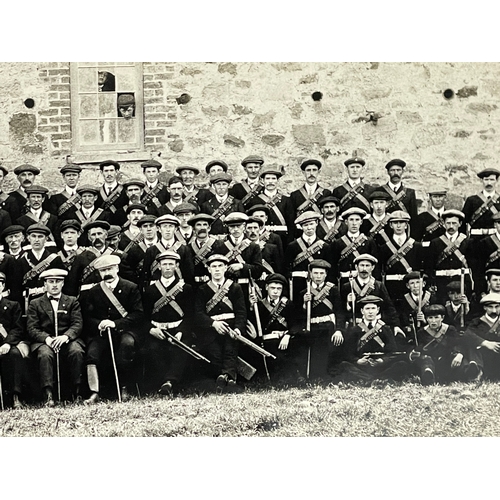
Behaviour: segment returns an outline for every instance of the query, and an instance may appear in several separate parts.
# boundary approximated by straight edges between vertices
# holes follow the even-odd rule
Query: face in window
[[[127,106],[119,106],[118,111],[119,109],[119,116],[125,118],[125,119],[129,119],[133,117],[135,113],[135,105],[129,105]]]

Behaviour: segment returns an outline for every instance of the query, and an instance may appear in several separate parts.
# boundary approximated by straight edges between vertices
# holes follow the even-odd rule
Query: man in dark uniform
[[[226,234],[226,230],[223,224],[223,218],[232,212],[243,212],[244,210],[241,201],[228,194],[228,190],[232,177],[228,174],[224,172],[215,175],[210,178],[210,182],[215,190],[215,196],[201,205],[201,212],[211,215],[215,219],[212,224],[210,231],[212,235],[222,235]]]
[[[389,194],[384,190],[377,189],[369,195],[370,205],[372,212],[365,217],[362,223],[360,230],[361,232],[374,239],[378,247],[380,247],[389,240],[391,233],[389,222],[391,214],[386,211],[388,202],[390,198]]]
[[[370,206],[368,198],[374,188],[368,184],[364,183],[362,179],[363,169],[365,165],[365,160],[358,158],[352,158],[345,161],[344,164],[347,170],[348,177],[347,181],[343,184],[334,188],[331,195],[340,200],[339,211],[343,212],[351,208],[359,208],[365,211],[366,213],[370,211]]]
[[[57,353],[61,359],[61,368],[67,368],[72,392],[75,401],[82,402],[80,390],[85,349],[85,345],[81,337],[83,322],[80,305],[76,298],[61,294],[67,271],[62,269],[49,269],[40,274],[40,278],[44,280],[44,295],[31,301],[27,313],[27,329],[29,338],[31,342],[31,351],[36,358],[40,380],[40,385],[44,394],[45,406],[54,407],[54,369]],[[58,380],[58,388],[65,385],[63,380]],[[61,369],[56,376],[60,376],[65,372]],[[58,393],[58,398],[62,400],[62,395]]]
[[[8,170],[2,165],[0,165],[0,207],[4,208],[4,205],[6,200],[8,196],[8,194],[3,191],[3,185],[5,177],[9,174]]]
[[[263,223],[260,228],[259,241],[275,245],[278,249],[279,255],[283,264],[283,255],[284,255],[282,238],[278,234],[273,232],[267,227],[267,223],[269,219],[270,211],[269,207],[261,204],[257,204],[252,206],[248,208],[246,212],[249,217],[260,219]]]
[[[267,229],[277,234],[281,237],[283,246],[284,247],[294,239],[295,230],[293,213],[294,213],[290,198],[282,193],[278,188],[278,181],[283,175],[282,169],[269,166],[262,168],[260,174],[264,187],[262,192],[251,200],[249,208],[255,205],[265,205],[269,210],[269,214],[267,224]]]
[[[65,164],[60,170],[65,186],[65,187],[61,192],[51,195],[47,202],[47,210],[58,218],[62,218],[70,208],[77,210],[81,205],[81,199],[76,189],[79,181],[82,169],[79,165],[73,164]]]
[[[173,176],[168,180],[167,190],[169,194],[169,200],[163,205],[158,209],[158,215],[173,214],[176,207],[184,203],[183,196],[183,186],[181,178],[177,176]]]
[[[62,240],[62,246],[58,253],[64,269],[69,272],[77,255],[83,252],[86,248],[78,245],[78,239],[81,232],[81,224],[76,220],[69,219],[62,222],[60,226],[60,240]]]
[[[296,218],[306,211],[315,211],[321,213],[318,204],[319,199],[323,197],[331,194],[330,190],[323,187],[318,184],[318,177],[322,167],[322,163],[318,160],[314,159],[309,159],[302,162],[300,166],[305,178],[305,184],[298,190],[291,192],[290,197],[291,202],[294,212],[294,217]]]
[[[84,320],[84,334],[87,346],[86,358],[87,374],[90,396],[85,402],[90,405],[99,402],[99,378],[105,359],[111,361],[109,334],[111,334],[119,380],[122,400],[129,399],[130,389],[134,381],[134,361],[142,339],[144,318],[142,302],[138,287],[133,283],[118,276],[120,259],[117,255],[105,255],[98,258],[95,262],[94,267],[98,271],[102,281],[86,293],[82,305]]]
[[[13,256],[17,260],[20,258],[26,249],[22,246],[25,242],[25,230],[23,226],[17,225],[11,225],[2,231],[1,235],[1,239],[3,243],[1,249],[5,252]]]
[[[148,209],[141,202],[142,195],[144,190],[145,183],[140,179],[130,179],[122,184],[124,190],[127,197],[127,202],[112,215],[112,224],[120,226],[124,229],[128,227],[130,223],[128,216],[129,212],[127,208],[131,205],[142,205],[144,214],[147,213],[158,216],[159,211],[157,210],[155,206],[150,205],[150,209]]]
[[[407,187],[403,185],[402,181],[403,169],[407,166],[405,161],[398,159],[393,159],[387,163],[385,167],[390,179],[387,183],[380,187],[386,191],[390,196],[391,198],[387,205],[387,212],[390,213],[397,210],[404,210],[408,212],[412,220],[416,220],[418,213],[415,190]]]
[[[246,329],[247,312],[242,289],[239,284],[225,278],[225,273],[228,268],[228,260],[224,255],[212,254],[207,260],[207,267],[211,277],[210,281],[200,286],[196,298],[195,310],[196,316],[196,323],[199,329],[198,343],[212,363],[212,367],[217,370],[219,374],[216,381],[217,389],[222,390],[228,386],[233,388],[236,384],[238,351],[238,340],[234,339],[233,331],[243,335]]]
[[[120,164],[118,162],[111,160],[107,160],[100,163],[99,166],[104,179],[104,183],[99,191],[96,203],[97,207],[115,214],[117,210],[127,203],[127,197],[122,185],[118,183],[117,179],[120,168]]]
[[[477,174],[483,185],[483,189],[480,193],[467,197],[462,211],[463,211],[470,236],[476,241],[483,236],[494,232],[492,216],[500,211],[500,195],[496,190],[496,186],[500,175],[500,171],[494,168],[487,168]]]
[[[36,167],[29,164],[24,164],[14,168],[14,174],[16,175],[20,185],[18,189],[10,193],[6,200],[3,207],[10,215],[12,221],[16,221],[19,217],[25,213],[25,209],[27,202],[27,197],[25,189],[33,185],[35,180],[35,176],[40,175],[40,170]]]
[[[234,184],[229,190],[229,194],[235,198],[240,200],[246,210],[249,207],[250,201],[263,190],[263,185],[260,179],[259,174],[265,160],[260,156],[255,155],[251,155],[240,161],[248,177],[240,183]]]
[[[6,277],[4,273],[0,271],[0,371],[5,392],[12,395],[12,405],[14,409],[21,409],[23,406],[21,400],[23,381],[26,375],[26,367],[24,357],[20,350],[20,345],[24,338],[24,330],[22,322],[22,313],[21,308],[18,302],[4,298],[3,293],[5,289]]]
[[[494,231],[480,239],[474,239],[474,258],[470,263],[474,266],[475,286],[475,291],[477,295],[486,292],[487,284],[484,276],[487,268],[500,268],[500,211],[491,216],[493,223]]]
[[[317,203],[323,217],[319,221],[316,233],[318,238],[323,240],[327,243],[331,243],[336,239],[347,233],[347,227],[345,223],[338,215],[338,210],[340,203],[338,199],[332,196],[326,196],[319,199]]]
[[[183,202],[174,208],[173,215],[179,218],[180,224],[175,233],[175,237],[179,240],[184,244],[188,244],[194,236],[193,227],[189,224],[189,220],[199,211],[196,206],[190,203]]]
[[[159,161],[151,159],[146,161],[141,164],[146,181],[140,202],[145,205],[148,213],[154,213],[158,211],[160,207],[168,201],[169,195],[166,187],[163,183],[159,181],[159,172],[163,165]]]
[[[429,200],[430,205],[427,210],[418,214],[416,221],[412,221],[413,229],[414,229],[413,233],[416,241],[427,242],[423,247],[428,247],[429,242],[433,239],[440,236],[445,233],[444,223],[442,217],[442,215],[445,210],[444,205],[448,191],[436,189],[428,192]]]
[[[471,311],[470,303],[464,292],[462,295],[461,286],[461,282],[457,280],[449,282],[446,288],[447,290],[449,300],[446,301],[445,306],[445,323],[455,327],[458,331],[463,332],[465,326],[471,321],[472,312],[476,314],[476,311]],[[500,277],[500,270],[498,270]]]
[[[197,167],[189,166],[182,166],[177,168],[176,169],[176,173],[181,177],[183,186],[183,194],[184,202],[193,203],[199,208],[204,203],[215,195],[208,189],[200,187],[194,185],[195,176],[199,175],[200,171]]]
[[[194,297],[192,287],[177,276],[175,270],[179,266],[180,256],[175,252],[168,250],[157,255],[156,259],[159,264],[161,275],[160,279],[147,287],[143,295],[143,305],[149,333],[145,340],[145,346],[147,365],[155,381],[154,386],[159,387],[159,392],[164,395],[171,395],[176,386],[182,379],[189,357],[185,351],[171,343],[164,332],[168,332],[189,347],[193,345],[193,321],[192,306]]]

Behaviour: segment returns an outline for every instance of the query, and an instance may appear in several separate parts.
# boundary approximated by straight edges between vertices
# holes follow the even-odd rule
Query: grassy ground
[[[409,382],[404,384],[382,384],[372,387],[337,385],[328,386],[310,385],[303,387],[261,387],[245,389],[242,394],[184,394],[169,400],[158,397],[135,398],[128,402],[120,404],[114,401],[104,402],[92,407],[68,405],[51,409],[31,407],[20,411],[7,410],[0,413],[0,436],[145,436],[393,436],[500,436],[500,420],[496,418],[500,408],[500,384],[489,383],[423,387],[416,383]]]

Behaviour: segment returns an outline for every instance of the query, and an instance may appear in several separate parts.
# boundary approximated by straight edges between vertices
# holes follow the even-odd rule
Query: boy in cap
[[[427,210],[418,214],[417,218],[412,228],[416,241],[426,242],[426,248],[431,240],[445,233],[444,222],[442,218],[442,215],[445,210],[444,205],[448,191],[437,189],[428,192],[430,206],[428,205]]]
[[[344,221],[338,216],[338,212],[340,201],[336,198],[332,196],[326,196],[318,200],[318,206],[322,215],[317,228],[317,235],[319,239],[323,239],[327,243],[331,243],[336,239],[347,233],[347,227]]]
[[[198,345],[212,362],[211,367],[219,373],[216,382],[217,389],[221,391],[227,387],[234,388],[236,384],[239,341],[233,338],[233,331],[242,334],[246,331],[247,311],[242,289],[240,285],[225,277],[228,266],[228,260],[224,255],[212,254],[207,260],[207,267],[211,280],[199,287],[195,303],[195,320],[200,332],[198,339]]]
[[[189,224],[189,220],[196,214],[198,213],[198,209],[193,204],[184,202],[174,208],[174,215],[180,220],[180,224],[175,233],[176,238],[184,244],[188,244],[194,236],[193,227]]]
[[[229,189],[229,194],[235,198],[241,200],[242,203],[245,209],[247,209],[251,200],[261,192],[263,188],[263,185],[260,179],[259,174],[265,159],[257,155],[250,155],[241,161],[241,164],[247,175],[247,178],[240,183],[236,183]]]
[[[143,174],[146,180],[140,203],[145,205],[149,213],[153,213],[151,209],[157,210],[168,201],[169,195],[166,187],[159,179],[159,172],[163,165],[157,160],[152,159],[146,161],[141,164],[143,170]]]
[[[390,199],[390,195],[384,190],[379,189],[372,192],[369,196],[371,210],[371,214],[367,214],[364,218],[360,230],[361,232],[374,239],[379,247],[387,242],[391,233],[389,224],[390,214],[386,212],[388,202]]]
[[[181,381],[190,357],[184,350],[173,345],[165,334],[165,330],[189,347],[193,345],[193,320],[192,307],[194,296],[192,287],[177,276],[176,270],[179,266],[180,256],[175,252],[168,250],[157,255],[156,260],[159,264],[161,276],[153,285],[147,286],[143,296],[143,305],[149,333],[145,339],[145,353],[148,361],[147,365],[153,378],[153,388],[164,395],[171,395],[176,387]]]
[[[18,189],[10,193],[6,200],[3,207],[10,215],[12,221],[16,221],[19,217],[25,213],[25,209],[27,202],[27,195],[25,191],[26,189],[34,184],[35,177],[40,174],[40,169],[30,164],[24,164],[14,168],[14,174],[16,175],[20,185]]]
[[[68,378],[74,400],[78,402],[82,402],[81,389],[83,362],[85,353],[85,345],[81,337],[83,322],[80,305],[76,298],[68,296],[62,293],[65,278],[68,274],[66,270],[54,268],[46,270],[40,274],[40,278],[44,280],[44,292],[42,296],[31,301],[27,313],[27,329],[29,338],[31,342],[31,352],[36,358],[40,383],[43,394],[45,406],[54,407],[54,388],[56,377],[61,375],[61,380],[57,381],[57,387],[64,387],[65,382]],[[61,366],[55,378],[54,370],[57,354],[60,359]],[[63,400],[62,395],[58,393],[58,399]]]
[[[176,167],[176,172],[181,178],[183,185],[183,194],[184,202],[193,203],[200,208],[202,204],[214,196],[214,193],[207,189],[194,185],[195,177],[199,175],[200,171],[197,167],[191,166],[182,166],[177,168]]]
[[[463,332],[465,326],[469,323],[471,314],[469,301],[464,292],[462,295],[461,288],[461,284],[460,280],[452,280],[446,287],[449,299],[445,304],[445,323],[449,324],[455,327],[458,331]]]
[[[129,399],[130,390],[135,380],[135,360],[143,335],[143,327],[144,317],[141,297],[137,285],[118,276],[121,258],[116,255],[103,255],[94,261],[94,267],[99,274],[101,280],[99,284],[90,289],[82,299],[82,308],[84,319],[84,331],[87,347],[85,363],[87,367],[87,377],[91,396],[85,402],[90,405],[99,402],[100,383],[99,379],[105,364],[111,360],[109,332],[111,333],[121,391],[122,401]]]
[[[23,380],[26,378],[26,365],[25,358],[29,349],[24,341],[25,337],[22,319],[22,313],[21,308],[18,302],[6,299],[3,293],[5,289],[6,277],[4,273],[0,271],[0,370],[5,393],[12,395],[12,405],[14,409],[19,409],[23,406],[21,400]]]
[[[107,160],[100,163],[99,166],[104,182],[99,191],[96,203],[97,207],[109,211],[113,214],[120,208],[127,203],[127,197],[122,185],[118,183],[117,179],[120,168],[120,164],[118,162],[111,160]]]
[[[77,192],[77,187],[82,169],[79,165],[69,163],[60,168],[60,174],[62,175],[65,186],[61,192],[51,195],[47,201],[47,210],[54,215],[59,218],[63,217],[69,209],[77,210],[79,209],[81,200],[80,196]]]

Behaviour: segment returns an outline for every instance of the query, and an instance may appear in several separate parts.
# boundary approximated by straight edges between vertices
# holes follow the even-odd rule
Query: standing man
[[[24,252],[23,244],[25,241],[25,230],[23,226],[19,225],[12,225],[5,228],[1,234],[1,240],[4,242],[2,250],[8,254],[13,256],[17,260]]]
[[[14,174],[16,175],[20,185],[18,189],[10,193],[6,200],[3,207],[10,215],[12,221],[16,221],[19,217],[25,213],[25,209],[27,202],[27,196],[25,190],[34,184],[35,176],[40,175],[40,170],[36,167],[29,164],[24,164],[14,168]]]
[[[111,361],[111,348],[108,335],[111,333],[121,391],[122,401],[130,399],[130,390],[135,380],[134,363],[142,338],[144,317],[141,297],[137,285],[118,276],[120,259],[117,255],[104,255],[95,260],[94,267],[99,273],[101,282],[86,293],[82,305],[84,320],[84,332],[87,345],[86,360],[87,374],[90,396],[85,402],[90,405],[98,402],[100,389],[99,378],[106,360]]]
[[[476,283],[475,290],[477,294],[486,292],[487,286],[485,275],[486,268],[500,268],[500,212],[496,212],[491,218],[493,222],[494,231],[480,239],[475,239],[474,246],[474,255],[475,271]]]
[[[264,160],[261,156],[251,155],[243,159],[241,163],[248,177],[240,183],[236,183],[230,188],[229,193],[231,195],[235,198],[241,200],[245,210],[249,207],[250,201],[262,191],[263,185],[260,179],[259,174],[263,164]]]
[[[294,211],[294,217],[296,218],[306,211],[314,211],[320,213],[320,209],[318,205],[318,200],[323,197],[331,194],[330,190],[320,186],[318,183],[318,179],[322,164],[319,160],[313,159],[309,159],[302,162],[300,166],[305,179],[304,185],[299,189],[290,193],[290,198]]]
[[[403,185],[402,180],[403,169],[407,166],[405,161],[398,159],[393,159],[387,163],[385,167],[389,176],[389,182],[380,187],[390,195],[390,200],[387,206],[387,212],[391,213],[396,210],[403,210],[409,213],[412,220],[416,220],[418,213],[415,190],[407,187]]]
[[[62,222],[60,226],[60,238],[62,241],[62,247],[57,254],[60,258],[64,269],[69,272],[77,255],[78,255],[84,251],[84,247],[78,246],[78,239],[81,232],[81,226],[78,221],[69,219]]]
[[[82,169],[79,165],[73,164],[65,164],[60,170],[65,186],[62,192],[51,195],[47,202],[47,210],[58,218],[62,218],[71,209],[78,210],[81,206],[81,197],[76,191]]]
[[[118,245],[118,249],[126,253],[130,251],[132,247],[138,244],[142,241],[143,237],[142,233],[137,223],[146,215],[146,209],[145,205],[137,203],[129,203],[126,208],[125,211],[127,219],[127,223],[122,225],[122,229]]]
[[[332,196],[326,196],[318,200],[318,206],[320,209],[322,215],[317,228],[317,235],[319,239],[323,239],[327,243],[331,243],[336,239],[346,234],[347,228],[343,220],[338,216],[338,212],[340,201],[336,198]]]
[[[183,194],[184,202],[193,203],[199,208],[205,202],[215,195],[208,189],[202,188],[195,186],[194,181],[196,176],[199,175],[200,171],[197,167],[189,166],[182,166],[177,168],[176,167],[176,172],[181,178],[183,186]]]
[[[366,216],[363,221],[360,231],[370,237],[373,238],[379,247],[388,241],[391,233],[389,225],[389,221],[391,214],[386,212],[388,202],[391,198],[386,191],[378,189],[372,192],[369,197],[372,213]]]
[[[97,206],[114,214],[123,206],[127,203],[127,197],[122,185],[118,183],[117,179],[120,168],[120,164],[118,162],[111,160],[107,160],[100,163],[99,166],[104,179],[104,183],[100,189],[96,203]]]
[[[61,359],[61,369],[58,376],[65,372],[64,367],[68,371],[73,397],[76,402],[82,402],[81,385],[82,371],[85,352],[85,345],[81,337],[83,322],[80,306],[76,298],[62,294],[62,290],[67,271],[62,269],[49,269],[40,274],[40,278],[44,280],[44,294],[40,297],[31,301],[27,315],[27,327],[29,338],[31,342],[31,351],[36,358],[40,379],[40,385],[44,393],[45,406],[54,407],[54,368],[57,353]],[[65,385],[63,380],[58,380],[58,386]]]
[[[146,179],[146,181],[140,202],[146,206],[148,213],[157,213],[160,207],[168,201],[169,195],[166,187],[163,183],[159,181],[159,172],[162,167],[162,164],[156,160],[151,159],[142,163],[141,166],[143,170],[143,174]]]
[[[368,199],[369,195],[373,191],[373,187],[363,182],[362,175],[365,164],[365,160],[358,158],[352,158],[345,161],[344,164],[347,170],[348,178],[345,183],[333,189],[332,195],[340,201],[339,211],[343,212],[351,208],[358,208],[364,210],[367,214],[370,210],[370,205]]]
[[[183,202],[174,208],[174,215],[179,219],[180,225],[175,234],[176,238],[184,244],[188,244],[194,236],[193,227],[189,224],[189,220],[198,212],[197,208],[193,205],[189,203]]]
[[[464,204],[463,211],[470,236],[476,240],[487,234],[492,234],[494,231],[492,216],[500,211],[500,196],[496,189],[500,171],[494,168],[487,168],[476,174],[481,180],[484,189],[478,194],[467,197]]]
[[[128,201],[120,208],[116,211],[112,217],[112,224],[120,226],[124,228],[128,227],[129,223],[127,210],[130,205],[142,205],[145,213],[147,211],[146,207],[141,202],[145,184],[141,179],[131,179],[122,184],[124,190]],[[153,205],[151,214],[158,216],[158,211]]]
[[[167,190],[169,195],[169,199],[164,205],[160,207],[158,211],[158,215],[172,214],[174,213],[174,209],[183,203],[183,186],[181,178],[177,176],[172,176],[169,180]]]
[[[210,277],[207,270],[207,259],[213,253],[214,244],[218,241],[217,238],[209,234],[210,226],[214,219],[212,216],[201,213],[196,215],[189,220],[189,224],[193,227],[193,237],[191,241],[188,245],[190,252],[190,258],[194,265],[194,285],[198,286],[209,281]]]
[[[413,233],[416,240],[427,243],[423,247],[428,247],[429,243],[432,239],[440,236],[445,233],[444,222],[442,218],[442,215],[445,210],[444,205],[448,191],[436,189],[428,192],[429,200],[430,205],[426,211],[419,214],[418,215],[414,225],[414,229]]]

